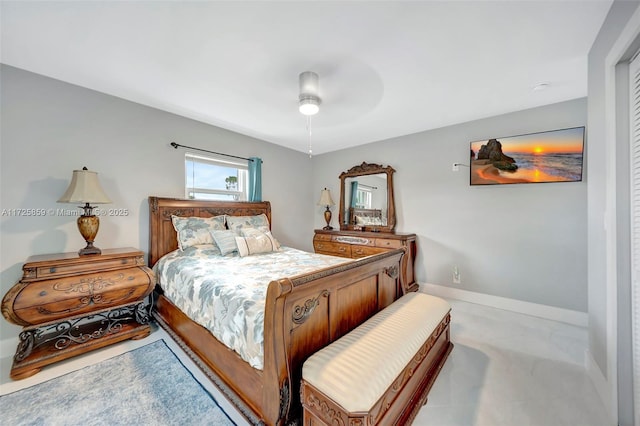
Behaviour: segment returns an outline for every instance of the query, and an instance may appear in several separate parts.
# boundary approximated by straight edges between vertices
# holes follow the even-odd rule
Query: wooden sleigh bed
[[[185,350],[216,385],[243,414],[250,423],[276,425],[297,423],[300,419],[301,409],[299,394],[302,364],[309,356],[347,333],[390,304],[405,293],[404,284],[400,282],[399,268],[404,251],[396,250],[356,260],[313,272],[272,281],[268,285],[264,316],[264,349],[262,370],[254,369],[235,352],[216,339],[208,330],[192,321],[161,293],[157,295],[154,316],[158,322]],[[271,224],[271,208],[269,202],[238,202],[186,200],[150,197],[150,246],[149,263],[151,267],[164,255],[177,249],[178,243],[171,219],[172,215],[187,217],[209,217],[221,215],[244,216],[265,214]]]

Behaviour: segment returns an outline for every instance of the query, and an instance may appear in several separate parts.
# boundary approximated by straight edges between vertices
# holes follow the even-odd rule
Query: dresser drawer
[[[153,273],[147,267],[135,267],[40,281],[23,284],[21,289],[11,295],[12,300],[3,299],[3,312],[10,305],[15,321],[21,325],[37,325],[130,303],[143,299],[153,290],[154,284]]]
[[[314,241],[314,249],[317,253],[328,254],[336,256],[347,257],[351,257],[351,246],[348,244],[332,242],[318,241]]]
[[[115,269],[120,269],[130,267],[134,267],[143,264],[143,259],[141,256],[139,262],[136,257],[125,257],[117,259],[111,259],[86,263],[74,263],[62,265],[36,267],[36,276],[32,278],[45,279],[60,277],[77,274],[78,273],[86,273],[96,271],[103,271]]]
[[[402,248],[403,244],[401,240],[389,239],[376,239],[375,246],[378,247],[382,247],[391,249]]]
[[[332,237],[331,235],[327,234],[317,234],[314,236],[314,240],[323,241],[331,241]]]
[[[351,257],[356,258],[364,257],[384,252],[389,250],[382,248],[363,246],[355,246],[355,245],[351,247]]]

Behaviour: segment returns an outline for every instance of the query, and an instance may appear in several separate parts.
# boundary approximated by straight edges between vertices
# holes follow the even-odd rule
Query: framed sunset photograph
[[[529,134],[476,141],[470,143],[470,185],[489,185],[527,183],[566,182],[577,182],[582,180],[585,127],[570,128]]]

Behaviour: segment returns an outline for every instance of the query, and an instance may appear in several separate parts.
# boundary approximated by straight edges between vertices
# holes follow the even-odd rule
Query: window
[[[248,175],[247,164],[221,160],[187,153],[185,156],[185,196],[191,199],[245,201],[247,200]]]
[[[356,207],[359,208],[370,209],[372,204],[372,192],[370,187],[365,187],[363,188],[361,184],[357,189],[356,196]]]

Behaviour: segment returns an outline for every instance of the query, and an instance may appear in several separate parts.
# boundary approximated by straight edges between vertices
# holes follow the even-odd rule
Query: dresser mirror
[[[339,220],[341,230],[357,230],[377,232],[393,232],[396,221],[393,191],[393,175],[395,171],[391,166],[384,167],[380,165],[363,162],[361,165],[355,166],[343,173],[339,177],[341,181]]]

